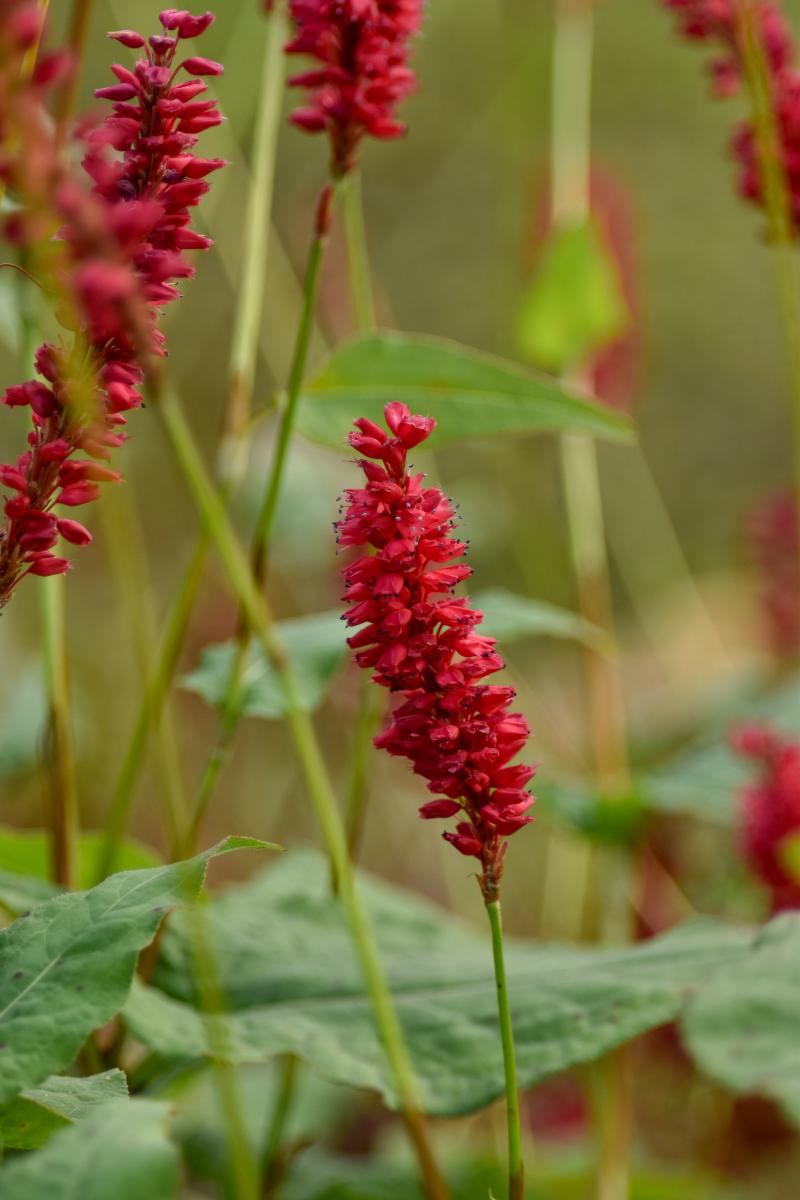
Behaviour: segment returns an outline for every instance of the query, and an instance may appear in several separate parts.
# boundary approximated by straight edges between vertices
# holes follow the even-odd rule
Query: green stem
[[[358,896],[339,810],[309,715],[301,705],[296,678],[278,637],[273,616],[252,575],[247,558],[231,526],[222,501],[203,464],[185,417],[175,395],[167,390],[155,403],[169,440],[202,518],[210,533],[246,619],[278,679],[284,695],[287,723],[338,885],[338,894],[354,941],[379,1036],[383,1043],[397,1095],[415,1147],[429,1200],[444,1200],[448,1192],[433,1158],[419,1107],[411,1064],[367,915]]]
[[[356,325],[360,332],[375,330],[376,317],[363,208],[362,188],[360,172],[354,170],[343,186],[343,210],[349,280]]]
[[[157,643],[157,626],[151,583],[147,567],[143,533],[135,505],[128,487],[115,489],[105,497],[101,509],[107,552],[124,627],[132,633],[136,663],[142,684],[146,690],[153,646]],[[162,716],[156,731],[157,759],[167,837],[170,844],[180,837],[186,826],[187,808],[177,735],[172,707],[165,696]]]
[[[204,1022],[216,1087],[230,1151],[236,1200],[259,1200],[261,1194],[258,1164],[247,1130],[237,1076],[231,1060],[225,998],[208,932],[205,914],[194,905],[189,912],[190,940],[194,962],[194,974]]]
[[[756,25],[752,5],[736,0],[743,55],[744,74],[750,96],[765,210],[767,215],[769,238],[773,248],[772,259],[787,356],[793,424],[794,469],[797,500],[800,507],[800,283],[796,259],[791,197],[784,165],[780,131],[777,125],[769,69],[764,50]]]
[[[49,699],[49,730],[50,818],[52,871],[54,881],[67,889],[76,886],[79,807],[72,732],[65,625],[65,592],[63,576],[54,576],[40,580],[42,608],[43,644],[47,690]]]
[[[262,1164],[267,1194],[273,1193],[283,1173],[280,1153],[293,1103],[299,1061],[296,1056],[290,1054],[285,1057],[281,1064],[281,1071],[277,1095],[263,1154]]]
[[[279,123],[283,93],[284,61],[283,46],[288,36],[288,24],[282,4],[278,4],[266,15],[262,73],[253,137],[252,170],[244,228],[241,282],[237,289],[237,303],[229,368],[230,382],[220,454],[220,477],[223,487],[243,474],[242,458],[246,440],[244,436],[250,419],[264,299],[264,282],[267,276],[271,212],[272,208]]]
[[[268,554],[304,377],[318,293],[320,274],[327,238],[327,229],[317,231],[311,245],[306,269],[300,318],[288,383],[286,402],[281,415],[273,459],[251,548],[251,566],[254,580],[261,589],[266,579]],[[242,711],[242,686],[252,638],[251,628],[244,614],[240,614],[235,655],[220,708],[220,715],[215,741],[207,757],[193,805],[188,844],[190,849],[194,846],[206,811],[229,753]]]
[[[263,582],[266,574],[266,559],[272,535],[280,495],[304,377],[319,285],[320,272],[327,241],[327,228],[323,225],[316,233],[311,244],[305,272],[301,313],[288,382],[286,400],[281,416],[271,469],[260,512],[254,538],[254,570],[257,579]],[[330,202],[323,197],[321,208]]]
[[[554,226],[585,221],[590,213],[591,86],[594,30],[591,0],[556,0],[552,97],[552,222]],[[561,439],[562,472],[572,554],[581,614],[608,632],[614,645],[614,614],[596,446],[592,438],[573,433]],[[625,795],[630,786],[624,700],[618,657],[587,647],[584,652],[588,718],[598,792],[608,799]],[[597,1193],[599,1200],[627,1200],[629,1193],[629,1169],[631,1114],[629,1092],[617,1088],[607,1099],[611,1110],[598,1125]],[[586,930],[593,937],[603,936],[604,928],[625,921],[610,897],[611,872],[603,871],[603,896],[586,904]],[[593,878],[601,873],[595,850],[586,857],[585,892],[588,898]],[[625,1070],[621,1060],[616,1065],[611,1057],[607,1071]],[[615,865],[624,872],[630,869],[627,862]]]
[[[504,1066],[507,1120],[508,1150],[508,1200],[524,1200],[524,1164],[522,1156],[522,1142],[520,1105],[516,1066],[516,1057],[506,975],[500,900],[496,899],[485,903],[491,929],[493,955]]]
[[[72,68],[61,90],[56,106],[56,116],[57,138],[60,144],[64,141],[69,123],[75,110],[77,95],[81,79],[81,70],[83,63],[93,6],[93,0],[74,0],[72,10],[66,45],[72,61]]]
[[[202,578],[211,536],[203,532],[183,578],[180,591],[173,606],[154,669],[146,686],[116,784],[105,824],[106,834],[102,853],[99,857],[97,883],[114,870],[121,841],[125,831],[144,759],[149,733],[160,718],[175,670]]]

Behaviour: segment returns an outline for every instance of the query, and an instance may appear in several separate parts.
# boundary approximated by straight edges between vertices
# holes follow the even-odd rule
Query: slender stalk
[[[74,112],[81,77],[81,73],[93,7],[93,0],[73,0],[69,29],[66,46],[71,56],[73,65],[61,90],[56,105],[56,119],[58,142],[63,142],[66,136],[68,126]]]
[[[767,216],[776,289],[786,349],[793,423],[794,472],[797,500],[800,507],[800,280],[795,250],[791,198],[783,160],[783,154],[765,52],[757,29],[753,5],[736,0],[743,55],[744,74],[750,98],[764,203]]]
[[[309,715],[303,710],[294,673],[280,642],[271,611],[254,580],[246,556],[230,524],[225,507],[204,466],[185,417],[175,395],[165,390],[155,403],[171,445],[204,522],[207,526],[247,621],[281,685],[284,696],[288,726],[337,881],[339,899],[352,934],[379,1036],[382,1041],[401,1110],[415,1149],[427,1196],[432,1200],[445,1200],[448,1193],[432,1154],[423,1117],[420,1112],[413,1072],[367,914],[358,895],[340,814]]]
[[[486,908],[491,930],[493,955],[504,1066],[506,1098],[508,1150],[508,1200],[524,1200],[524,1165],[522,1155],[522,1144],[520,1106],[516,1066],[516,1058],[505,966],[500,900],[486,902]]]
[[[293,1103],[299,1061],[295,1055],[288,1054],[282,1062],[278,1090],[262,1159],[262,1166],[267,1194],[274,1193],[283,1173],[280,1153]]]
[[[131,633],[136,662],[142,684],[146,689],[153,647],[157,640],[157,623],[141,525],[128,487],[115,489],[105,497],[101,509],[107,553],[124,627]],[[188,818],[181,761],[173,710],[166,698],[163,714],[157,730],[157,759],[167,837],[171,845],[183,835]]]
[[[552,98],[552,219],[554,226],[585,221],[590,213],[590,162],[593,29],[592,0],[555,0],[555,17]],[[614,637],[614,616],[596,446],[590,436],[571,434],[561,438],[562,473],[573,562],[581,614]],[[588,719],[598,791],[608,800],[625,794],[630,785],[623,691],[617,656],[586,647],[584,653]],[[631,1115],[629,1088],[616,1086],[604,1098],[604,1119],[597,1123],[598,1149],[597,1200],[628,1200]],[[610,891],[614,875],[630,871],[628,861],[611,863],[593,851],[586,859],[587,881],[599,875],[602,895],[601,903],[589,902],[585,909],[590,937],[603,936],[613,925],[628,924],[629,912],[620,910]],[[625,1078],[629,1069],[628,1057],[621,1053],[606,1059],[599,1069],[615,1080]]]
[[[260,590],[266,581],[268,554],[304,377],[328,232],[328,222],[332,197],[330,189],[326,188],[321,198],[314,235],[307,260],[300,317],[288,382],[286,402],[281,414],[273,459],[252,543],[250,561],[254,580]],[[251,628],[244,613],[240,614],[235,654],[222,703],[215,741],[207,757],[193,804],[188,846],[192,848],[232,744],[242,711],[242,686],[252,638]]]
[[[360,332],[372,331],[376,326],[376,317],[363,208],[362,188],[360,172],[356,169],[350,175],[343,188],[343,210],[346,248],[350,286],[356,325]]]
[[[283,46],[288,37],[286,16],[282,5],[278,4],[266,15],[262,73],[253,135],[252,174],[244,226],[242,272],[237,288],[237,303],[229,368],[229,392],[220,451],[220,479],[224,486],[230,477],[237,479],[242,476],[246,434],[251,412],[269,252],[270,216],[272,209],[278,132],[284,79],[284,61]]]
[[[231,1155],[235,1200],[259,1200],[261,1195],[258,1162],[249,1138],[235,1068],[231,1065],[225,997],[209,937],[205,914],[194,905],[189,912],[190,942],[194,963],[194,972],[208,1043],[216,1088]]]
[[[252,176],[242,249],[243,273],[238,298],[229,369],[229,385],[222,425],[222,436],[214,475],[226,499],[231,494],[243,473],[256,362],[268,257],[283,64],[282,46],[286,17],[280,4],[266,15],[264,61],[254,133]],[[108,821],[103,863],[109,870],[128,820],[151,729],[159,727],[160,719],[190,623],[212,539],[207,529],[202,530],[186,570],[157,653],[155,665],[141,700],[114,793]],[[202,791],[212,793],[215,779],[211,772],[221,770],[224,754],[218,764],[209,760],[191,821],[173,840],[176,851],[194,843],[206,801]]]
[[[384,710],[385,698],[364,674],[359,681],[358,702],[348,784],[345,822],[350,859],[355,862],[359,856],[367,805],[368,763],[373,737]],[[351,173],[343,189],[343,208],[349,284],[356,324],[359,331],[366,334],[376,328],[376,320],[370,264],[363,208],[363,200],[360,172]]]
[[[40,581],[45,672],[49,704],[49,731],[48,764],[50,779],[50,817],[52,872],[54,881],[67,889],[76,886],[79,805],[75,766],[65,630],[65,590],[63,576],[53,576]]]

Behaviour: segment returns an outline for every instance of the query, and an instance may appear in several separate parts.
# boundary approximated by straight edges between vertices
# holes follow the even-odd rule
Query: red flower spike
[[[295,126],[311,133],[327,131],[331,141],[333,177],[341,177],[354,167],[360,141],[366,134],[380,139],[399,137],[406,131],[395,115],[397,107],[416,87],[416,77],[408,65],[411,39],[420,31],[423,0],[290,0],[290,14],[295,26],[295,35],[286,47],[287,53],[308,56],[320,65],[289,80],[291,86],[308,89],[308,105],[296,110],[290,119]]]
[[[791,740],[766,726],[746,726],[732,732],[731,743],[738,753],[758,764],[760,772],[758,780],[744,789],[742,796],[743,805],[741,839],[743,853],[752,871],[769,890],[773,913],[788,909],[800,909],[800,882],[789,874],[783,862],[782,852],[786,841],[794,835],[800,836],[800,742]]]
[[[210,241],[190,228],[190,212],[209,188],[203,177],[226,164],[194,156],[199,132],[222,121],[213,101],[196,101],[208,90],[203,80],[180,78],[181,63],[175,61],[180,39],[197,37],[214,21],[211,12],[196,17],[184,10],[164,10],[162,24],[178,36],[156,35],[148,42],[135,30],[119,30],[108,35],[116,43],[142,52],[132,68],[113,64],[114,83],[95,92],[113,106],[101,126],[83,125],[78,133],[86,148],[83,166],[93,186],[90,191],[71,176],[44,118],[43,89],[57,81],[60,67],[54,57],[41,59],[32,81],[21,70],[22,57],[40,27],[36,0],[6,0],[0,24],[0,140],[17,148],[4,163],[3,174],[22,203],[9,231],[17,243],[31,247],[47,244],[57,246],[54,276],[60,318],[65,327],[80,334],[80,351],[76,356],[50,344],[37,350],[35,365],[41,379],[9,387],[1,399],[8,407],[31,407],[30,450],[13,464],[0,465],[0,485],[15,493],[2,503],[7,524],[0,529],[0,609],[24,576],[62,573],[69,563],[49,553],[59,534],[75,547],[91,544],[91,534],[79,522],[54,517],[55,505],[79,506],[97,499],[100,484],[117,481],[120,475],[101,464],[125,438],[118,431],[129,411],[140,406],[144,369],[165,353],[158,325],[160,310],[179,296],[175,282],[195,273],[185,252],[209,247]],[[190,58],[184,65],[187,74],[220,74],[222,67],[208,59]],[[80,462],[72,457],[80,450],[90,457]],[[9,125],[22,136],[4,137]]]
[[[752,17],[754,32],[759,37],[765,60],[768,86],[787,184],[795,233],[800,235],[800,72],[794,64],[796,54],[790,26],[776,5],[768,0],[756,0],[747,6]],[[679,32],[688,39],[708,42],[717,45],[718,54],[709,64],[715,93],[722,98],[737,93],[745,70],[738,0],[664,0],[665,6],[676,11]],[[766,203],[761,178],[755,129],[751,120],[739,124],[731,142],[732,152],[740,167],[738,190],[742,197],[764,208]]]
[[[455,521],[452,503],[437,489],[423,487],[423,476],[408,471],[407,451],[431,436],[435,421],[411,413],[405,404],[391,403],[384,409],[388,430],[363,417],[349,440],[366,458],[358,461],[366,476],[365,487],[348,489],[343,517],[336,525],[339,545],[374,549],[344,567],[346,624],[362,627],[347,640],[359,665],[373,671],[374,680],[400,697],[389,728],[374,740],[377,747],[407,759],[437,797],[420,807],[423,819],[449,818],[461,812],[466,819],[443,836],[461,853],[481,861],[481,885],[487,901],[497,897],[507,838],[529,822],[533,798],[525,789],[536,768],[511,762],[530,736],[523,715],[509,712],[514,690],[482,682],[505,665],[494,649],[494,640],[474,633],[483,615],[470,607],[467,598],[453,598],[451,590],[471,573],[467,566],[452,563],[467,547],[453,535]]]

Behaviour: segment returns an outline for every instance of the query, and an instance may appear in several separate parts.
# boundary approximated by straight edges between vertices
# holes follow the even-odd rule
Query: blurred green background
[[[761,639],[754,584],[741,534],[742,513],[790,474],[785,368],[760,215],[736,199],[726,146],[741,103],[712,101],[701,52],[675,38],[670,17],[655,0],[610,0],[597,6],[593,133],[596,165],[628,193],[632,210],[641,342],[635,408],[640,447],[602,446],[600,455],[633,732],[642,737],[683,722],[732,679],[758,668]],[[369,242],[382,324],[448,336],[512,358],[517,354],[518,304],[530,277],[547,185],[551,13],[545,0],[468,6],[449,0],[432,0],[417,51],[420,90],[405,107],[409,135],[402,142],[366,145],[362,162]],[[211,456],[224,402],[251,137],[265,27],[255,3],[224,5],[203,49],[227,65],[217,90],[227,123],[205,136],[202,152],[228,157],[231,167],[217,177],[199,219],[216,241],[167,319],[171,368],[199,438]],[[553,440],[516,438],[446,449],[433,467],[459,502],[478,585],[504,587],[569,606],[575,605]],[[109,578],[107,538],[116,508],[104,524],[91,513],[99,544],[78,558],[68,591],[72,679],[78,708],[82,802],[87,825],[100,822],[139,694],[130,629]],[[339,591],[331,526],[339,493],[355,475],[346,457],[296,441],[273,558],[272,594],[277,612],[285,616],[335,607]],[[298,309],[299,282],[316,196],[325,178],[326,147],[282,123],[256,400],[267,406],[285,381]],[[142,521],[147,563],[158,612],[163,615],[194,545],[197,519],[153,417],[145,410],[131,420],[132,439],[117,458]],[[275,724],[248,721],[208,825],[208,837],[229,827],[290,841],[315,835],[293,763]],[[463,864],[414,818],[417,783],[376,756],[366,858],[396,879],[430,873],[427,890],[470,894]],[[555,762],[576,771],[585,761],[578,651],[541,640],[509,654],[534,729],[545,781]],[[4,704],[13,710],[39,634],[35,588],[29,587],[2,618]],[[353,327],[338,226],[325,270],[313,359]],[[83,84],[85,102],[107,79],[105,29],[155,21],[156,7],[120,1],[96,4]],[[230,636],[236,613],[215,563],[211,565],[184,664],[194,666],[201,646]],[[214,720],[198,699],[178,692],[177,703],[189,782],[197,775]],[[236,515],[244,536],[252,520],[269,458],[273,417],[261,424]],[[3,815],[19,824],[39,823],[41,780],[13,774],[3,788]],[[3,379],[10,383],[26,372],[14,349],[17,281],[3,274]],[[337,745],[347,733],[354,693],[350,671],[320,718],[337,763]],[[530,902],[543,835],[524,833],[509,860]],[[135,823],[143,837],[159,838],[151,779],[141,790]],[[23,433],[17,413],[6,412],[0,430],[2,457],[15,454]],[[671,525],[695,578],[691,588],[676,567]],[[52,16],[56,33],[67,6],[55,3]]]

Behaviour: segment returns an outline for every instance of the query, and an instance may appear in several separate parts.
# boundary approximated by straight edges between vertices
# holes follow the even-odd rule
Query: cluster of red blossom
[[[800,655],[800,522],[796,497],[792,490],[788,489],[769,498],[748,516],[747,528],[755,559],[760,571],[762,588],[762,606],[766,619],[771,648],[778,659],[790,659]]]
[[[420,30],[423,0],[290,0],[290,12],[296,27],[295,35],[286,48],[288,53],[308,55],[321,65],[292,78],[289,84],[309,89],[309,105],[293,112],[293,124],[310,132],[327,131],[331,140],[333,176],[339,178],[354,167],[359,144],[365,133],[380,139],[399,137],[405,129],[395,116],[396,105],[414,90],[416,79],[408,64],[410,39]]]
[[[744,826],[742,836],[743,851],[752,870],[769,890],[773,912],[800,907],[800,878],[790,873],[785,860],[786,843],[793,835],[800,837],[800,742],[790,740],[765,727],[749,726],[735,732],[732,739],[734,747],[744,756],[757,762],[760,767],[760,778],[744,791]]]
[[[78,522],[56,517],[55,506],[78,506],[97,498],[100,483],[120,478],[104,463],[122,442],[126,411],[139,406],[143,367],[163,352],[163,338],[155,326],[160,309],[179,295],[174,281],[194,274],[183,253],[207,247],[211,242],[191,229],[190,211],[208,188],[203,178],[224,163],[194,156],[198,134],[222,120],[213,101],[197,99],[208,86],[198,78],[174,82],[180,67],[191,77],[221,74],[222,66],[198,56],[176,61],[181,39],[196,37],[214,21],[211,12],[195,17],[184,10],[168,9],[161,13],[162,32],[148,40],[130,29],[108,35],[124,46],[145,51],[132,70],[118,64],[111,67],[118,83],[95,94],[114,103],[103,124],[84,132],[84,167],[93,184],[90,189],[72,176],[53,134],[46,109],[45,90],[58,74],[44,57],[27,80],[21,62],[41,37],[41,8],[31,0],[6,0],[0,26],[2,125],[7,136],[1,176],[21,206],[4,227],[34,270],[40,265],[58,301],[58,315],[70,339],[38,349],[35,364],[39,378],[7,389],[1,400],[9,407],[30,406],[32,425],[25,454],[0,468],[0,483],[12,493],[4,502],[6,524],[0,531],[0,608],[26,574],[51,575],[67,570],[70,562],[52,552],[60,536],[78,546],[91,542],[91,534]]]
[[[722,52],[710,63],[717,95],[729,96],[738,90],[745,69],[743,13],[750,18],[753,35],[760,40],[766,66],[773,110],[795,232],[800,233],[800,73],[794,64],[795,47],[789,25],[777,5],[768,0],[747,0],[744,5],[737,0],[663,0],[667,7],[677,12],[680,32],[688,38],[716,43]],[[732,142],[733,153],[740,166],[739,191],[744,198],[763,205],[766,194],[762,184],[755,128],[752,121],[744,121],[736,129]]]
[[[523,715],[508,712],[515,694],[512,688],[485,684],[482,680],[504,667],[493,640],[475,632],[483,616],[464,598],[454,598],[451,591],[471,574],[470,567],[452,562],[463,554],[467,545],[453,536],[454,508],[438,489],[423,486],[423,476],[408,471],[407,452],[427,438],[435,426],[434,420],[411,414],[405,405],[391,402],[384,411],[388,431],[366,419],[359,419],[349,441],[364,457],[358,461],[366,477],[365,487],[346,491],[346,510],[337,525],[340,546],[374,548],[344,568],[347,625],[364,627],[348,640],[360,666],[374,670],[374,680],[402,697],[389,728],[375,740],[378,747],[408,759],[436,797],[420,809],[423,818],[447,818],[460,813],[466,818],[444,837],[462,853],[480,859],[483,869],[482,885],[487,898],[494,897],[502,872],[505,838],[529,822],[533,798],[525,789],[536,768],[509,764],[528,740],[529,730]]]

